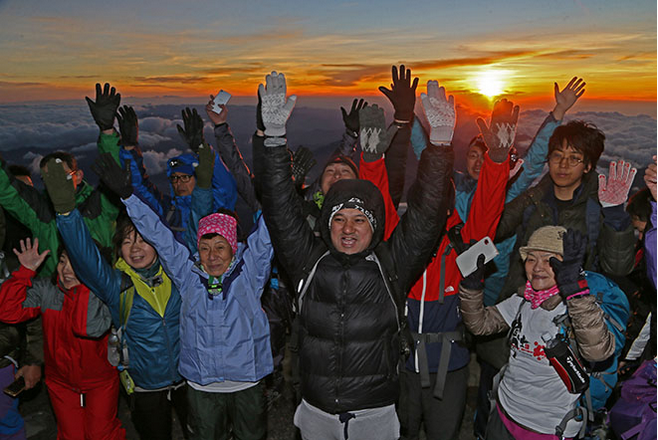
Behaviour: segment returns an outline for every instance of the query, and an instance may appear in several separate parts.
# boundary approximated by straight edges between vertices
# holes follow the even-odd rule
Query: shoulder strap
[[[468,246],[463,240],[461,236],[461,230],[464,226],[464,222],[460,222],[455,225],[447,231],[447,235],[449,239],[450,243],[457,253],[458,255],[462,253],[467,250]]]
[[[123,272],[121,274],[121,282],[119,304],[120,313],[119,313],[122,332],[125,332],[132,306],[134,297],[134,285],[130,276]]]
[[[297,314],[301,313],[303,302],[303,298],[307,290],[314,275],[318,265],[325,256],[329,254],[329,250],[324,247],[317,247],[306,265],[302,269],[302,276],[297,287],[297,295],[298,295],[296,304],[297,308],[296,312]]]

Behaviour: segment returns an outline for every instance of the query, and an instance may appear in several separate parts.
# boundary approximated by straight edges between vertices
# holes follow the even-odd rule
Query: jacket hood
[[[371,223],[373,227],[373,236],[370,244],[364,253],[369,252],[373,249],[382,241],[384,233],[385,217],[385,210],[383,198],[379,190],[374,184],[369,181],[356,179],[344,179],[333,184],[325,198],[320,214],[320,222],[319,229],[321,236],[330,250],[337,252],[332,243],[329,223],[333,214],[344,208],[351,208],[357,205],[363,208],[367,211],[366,216],[371,216]]]

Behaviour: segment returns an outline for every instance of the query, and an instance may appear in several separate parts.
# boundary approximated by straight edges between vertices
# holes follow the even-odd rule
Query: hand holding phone
[[[482,254],[485,256],[485,265],[499,254],[491,239],[487,236],[486,236],[476,243],[457,257],[456,262],[458,267],[464,278],[468,276],[477,270],[477,260],[479,255]]]
[[[26,384],[23,376],[19,376],[17,379],[4,389],[5,393],[12,397],[17,397],[25,388]]]
[[[213,110],[214,112],[219,114],[222,110],[220,106],[222,105],[226,105],[229,101],[231,97],[231,95],[223,90],[220,90],[215,97],[213,101]]]

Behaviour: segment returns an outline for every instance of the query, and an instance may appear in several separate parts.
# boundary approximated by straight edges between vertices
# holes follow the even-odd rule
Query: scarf
[[[115,267],[128,275],[131,279],[137,293],[162,317],[164,317],[166,306],[171,295],[172,287],[171,280],[164,271],[162,266],[157,262],[150,268],[145,271],[141,270],[136,270],[131,267],[120,257],[116,262]],[[144,275],[137,273],[142,271]]]
[[[558,290],[557,284],[552,287],[548,289],[539,291],[535,291],[532,287],[530,281],[527,281],[524,292],[524,298],[531,302],[531,309],[535,309],[539,307],[544,301],[553,296],[559,293],[559,288]]]

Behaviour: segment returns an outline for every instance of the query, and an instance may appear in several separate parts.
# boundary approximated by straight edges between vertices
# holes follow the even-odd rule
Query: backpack
[[[608,414],[608,423],[617,436],[624,440],[633,438],[639,440],[656,439],[656,421],[657,417],[656,410],[656,360],[646,360],[629,379],[622,383],[621,390],[621,398],[617,401]]]
[[[568,335],[570,344],[579,357],[590,377],[589,389],[583,393],[578,407],[568,413],[556,429],[556,434],[560,436],[568,420],[581,416],[593,423],[595,412],[603,408],[618,380],[617,370],[618,366],[618,361],[625,343],[625,332],[630,313],[630,308],[628,300],[624,292],[612,281],[603,275],[597,273],[586,271],[585,275],[591,295],[595,296],[600,307],[604,313],[604,318],[608,328],[615,338],[615,353],[603,362],[588,362],[580,356],[567,313],[555,319],[561,333]]]

